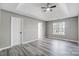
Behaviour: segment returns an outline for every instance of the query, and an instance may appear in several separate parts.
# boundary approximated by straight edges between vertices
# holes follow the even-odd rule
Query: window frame
[[[53,23],[53,34],[56,35],[65,35],[65,22],[57,22]],[[61,30],[61,28],[62,28],[62,29]]]

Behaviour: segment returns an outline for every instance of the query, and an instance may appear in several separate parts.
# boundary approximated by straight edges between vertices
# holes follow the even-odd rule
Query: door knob
[[[19,33],[22,34],[22,32]]]

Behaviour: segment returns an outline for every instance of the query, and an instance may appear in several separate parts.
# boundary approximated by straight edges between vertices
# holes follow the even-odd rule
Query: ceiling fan
[[[51,3],[46,3],[46,7],[40,7],[42,8],[44,12],[48,11],[52,12],[52,8],[55,8],[57,6],[55,5],[51,6]]]

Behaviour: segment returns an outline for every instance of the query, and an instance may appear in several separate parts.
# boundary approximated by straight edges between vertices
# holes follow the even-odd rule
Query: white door
[[[17,17],[11,17],[11,46],[15,46],[16,45],[21,44],[22,38],[22,34],[21,36],[22,32],[22,25],[21,27],[22,23],[22,19]]]
[[[42,27],[42,23],[38,23],[38,39],[44,38],[43,37],[43,31],[42,33],[43,28]]]

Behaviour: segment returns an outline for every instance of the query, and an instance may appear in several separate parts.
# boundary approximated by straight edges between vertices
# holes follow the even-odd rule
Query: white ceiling
[[[3,3],[1,4],[0,4],[2,9],[3,9],[13,12],[21,14],[27,16],[39,19],[39,20],[43,20],[48,21],[59,19],[70,17],[78,16],[79,14],[79,3],[54,3],[56,4],[56,8],[51,9],[54,10],[50,13],[51,12],[43,12],[43,9],[42,11],[41,6],[45,6],[45,3]]]

